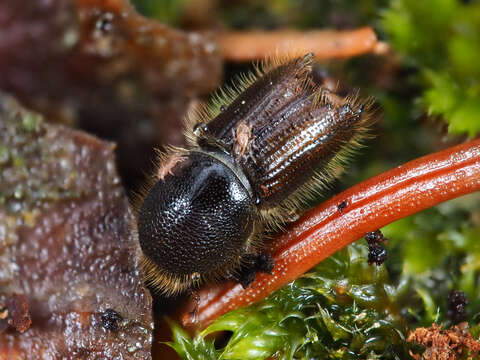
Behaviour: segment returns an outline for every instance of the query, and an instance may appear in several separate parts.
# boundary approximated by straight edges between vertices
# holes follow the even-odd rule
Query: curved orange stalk
[[[236,308],[245,306],[261,300],[287,283],[295,279],[332,254],[365,235],[366,232],[373,231],[397,220],[456,197],[479,190],[480,186],[480,139],[456,146],[409,162],[363,182],[335,196],[307,213],[285,233],[278,236],[272,243],[272,252],[276,263],[271,275],[260,273],[250,287],[244,290],[240,284],[226,283],[212,287],[205,287],[200,292],[200,303],[195,317],[189,312],[184,313],[182,319],[185,326],[197,325],[203,328],[217,317]],[[346,201],[346,206],[340,211],[338,205]]]
[[[292,49],[297,53],[302,54],[313,52],[318,59],[347,58],[371,52],[375,50],[377,43],[377,38],[373,29],[369,27],[364,27],[358,29],[345,31],[323,30],[304,31],[304,32],[291,30],[269,31],[227,32],[220,34],[220,45],[223,57],[227,60],[234,61],[249,61],[261,59],[274,55],[291,55]]]

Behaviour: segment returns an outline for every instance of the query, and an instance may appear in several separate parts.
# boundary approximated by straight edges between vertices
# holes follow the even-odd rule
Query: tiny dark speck
[[[382,265],[385,261],[387,258],[387,250],[382,246],[378,244],[375,245],[370,247],[369,246],[368,262],[370,266],[374,263],[378,266]]]
[[[101,316],[102,324],[105,329],[111,330],[115,332],[118,331],[118,323],[122,320],[122,316],[112,309],[106,309],[102,314]]]
[[[455,290],[451,290],[448,295],[447,304],[447,315],[449,319],[455,323],[457,323],[465,320],[467,316],[466,306],[467,306],[469,302],[467,298],[465,293]]]
[[[380,230],[377,230],[373,232],[367,232],[365,236],[365,240],[366,240],[369,246],[374,246],[383,243],[387,242],[387,240],[384,236]]]
[[[97,29],[103,31],[103,32],[107,32],[111,30],[112,29],[112,25],[111,20],[104,18],[97,20],[96,26]]]
[[[365,238],[367,242],[369,247],[368,262],[371,266],[374,262],[378,266],[384,263],[387,258],[387,250],[381,245],[387,242],[387,240],[384,236],[380,230],[377,230],[373,232],[366,232]]]
[[[341,213],[344,211],[342,210],[346,208],[348,204],[347,201],[343,200],[345,201],[343,201],[339,204],[337,205],[338,209],[339,212]]]

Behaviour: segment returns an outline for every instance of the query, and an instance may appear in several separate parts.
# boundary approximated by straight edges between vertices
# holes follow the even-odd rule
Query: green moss
[[[280,290],[258,304],[230,312],[217,320],[194,339],[189,338],[180,328],[173,326],[175,337],[171,344],[184,359],[202,357],[211,359],[265,359],[272,356],[282,359],[326,358],[331,359],[362,359],[366,358],[403,359],[409,358],[408,351],[415,346],[404,341],[408,331],[419,326],[428,326],[433,322],[450,325],[446,312],[446,302],[448,291],[454,289],[465,292],[470,300],[468,312],[472,327],[478,326],[473,315],[478,313],[480,309],[477,284],[480,279],[480,246],[478,242],[480,229],[474,218],[480,214],[480,198],[477,193],[442,205],[389,225],[382,231],[388,238],[389,258],[386,265],[378,268],[367,264],[367,246],[362,240],[323,261],[314,270]],[[226,346],[216,349],[209,335],[218,331],[230,331],[232,335]]]
[[[43,120],[43,119],[42,115],[35,113],[27,111],[25,111],[22,116],[21,119],[23,127],[23,129],[27,132],[35,131],[40,125],[40,124]]]
[[[472,137],[480,131],[480,106],[478,101],[480,93],[480,68],[477,63],[480,56],[480,3],[476,2],[465,4],[457,0],[426,0],[422,1],[406,0],[393,0],[388,10],[384,14],[382,24],[393,47],[403,55],[406,62],[418,68],[419,72],[418,81],[424,88],[422,98],[422,105],[430,114],[442,116],[449,123],[449,132],[457,134],[466,134]]]
[[[181,14],[183,4],[189,0],[164,0],[160,1],[156,0],[132,0],[132,4],[134,5],[138,12],[148,17],[150,17],[170,25],[178,25]]]

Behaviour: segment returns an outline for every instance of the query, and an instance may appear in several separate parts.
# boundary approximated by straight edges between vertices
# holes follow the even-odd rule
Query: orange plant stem
[[[269,31],[226,32],[220,34],[220,45],[223,56],[226,60],[235,61],[244,61],[261,60],[269,56],[276,55],[292,55],[292,50],[297,54],[314,53],[317,59],[347,58],[367,53],[374,51],[377,44],[377,38],[375,33],[371,27],[365,27],[354,30],[343,31],[325,30],[316,30],[303,32],[291,30]]]
[[[456,146],[412,161],[369,179],[335,196],[307,213],[284,233],[279,235],[272,243],[272,251],[275,262],[275,266],[271,275],[259,273],[250,287],[244,290],[240,284],[226,283],[212,287],[206,287],[200,291],[200,303],[195,318],[188,312],[183,313],[182,321],[186,327],[193,324],[203,328],[220,315],[237,308],[257,302],[301,275],[327,257],[370,232],[397,220],[456,197],[476,191],[480,189],[480,139]],[[344,202],[346,205],[341,211],[338,205]]]

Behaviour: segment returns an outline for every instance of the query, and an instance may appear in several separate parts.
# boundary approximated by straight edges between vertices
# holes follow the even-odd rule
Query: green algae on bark
[[[23,108],[12,98],[1,96],[0,101],[0,144],[3,154],[0,172],[0,304],[8,304],[17,299],[25,299],[20,308],[22,317],[30,315],[31,325],[26,322],[11,326],[0,323],[0,358],[33,359],[56,358],[109,358],[119,355],[126,359],[150,359],[153,326],[150,294],[143,284],[143,274],[136,253],[138,248],[131,225],[133,217],[114,165],[114,145],[81,132],[47,123],[37,114]],[[18,307],[10,306],[6,308],[10,313]]]
[[[45,124],[43,117],[20,106],[12,97],[0,97],[0,146],[2,155],[0,165],[0,203],[5,212],[22,220],[21,224],[33,225],[33,214],[45,207],[50,203],[64,199],[76,199],[90,191],[81,180],[75,161],[78,150],[75,146],[73,137],[66,137],[67,129],[60,127],[51,127]],[[109,168],[113,168],[113,164],[109,164]]]

